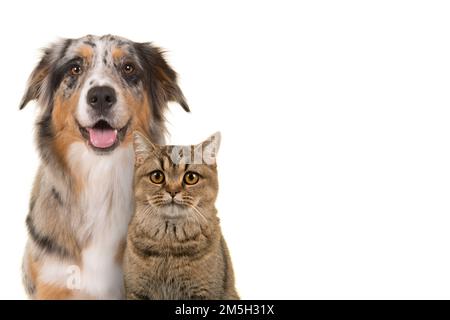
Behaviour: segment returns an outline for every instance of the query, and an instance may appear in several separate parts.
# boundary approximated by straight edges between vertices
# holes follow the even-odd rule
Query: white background
[[[247,299],[450,298],[450,149],[450,6],[446,1],[221,1],[58,1],[16,1],[0,1],[0,135],[1,139],[0,194],[0,298],[24,298],[19,267],[27,233],[24,225],[32,182],[38,161],[33,139],[34,103],[19,113],[18,106],[29,74],[39,58],[39,49],[59,37],[78,37],[88,34],[116,34],[138,41],[152,41],[168,50],[168,59],[180,75],[180,85],[191,106],[192,114],[185,114],[178,105],[171,105],[169,117],[172,144],[197,143],[218,129],[223,133],[223,141],[219,156],[221,191],[217,204],[235,267],[237,286],[242,297]]]

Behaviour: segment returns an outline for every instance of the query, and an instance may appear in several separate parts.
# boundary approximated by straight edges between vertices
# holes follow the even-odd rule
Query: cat
[[[216,133],[200,144],[193,146],[165,146],[155,145],[139,132],[134,132],[135,166],[134,180],[135,212],[129,226],[124,259],[124,280],[127,299],[161,299],[168,300],[191,299],[195,300],[206,299],[239,299],[234,282],[234,274],[228,249],[221,231],[215,203],[218,191],[218,182],[216,156],[220,142],[220,133]]]

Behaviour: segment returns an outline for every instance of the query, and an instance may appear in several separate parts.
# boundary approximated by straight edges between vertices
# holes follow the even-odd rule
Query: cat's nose
[[[170,190],[172,191],[167,191],[171,196],[173,198],[180,192],[176,190]]]

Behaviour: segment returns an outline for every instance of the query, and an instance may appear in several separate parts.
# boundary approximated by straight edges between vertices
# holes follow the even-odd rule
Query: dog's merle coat
[[[160,49],[148,43],[136,43],[126,39],[110,35],[99,37],[90,35],[79,39],[63,39],[46,49],[41,60],[31,74],[28,86],[20,105],[21,110],[30,100],[37,100],[40,110],[36,124],[36,139],[41,161],[34,183],[27,220],[29,238],[24,257],[23,269],[25,287],[30,297],[41,299],[76,298],[123,298],[121,265],[122,253],[127,226],[133,209],[132,192],[133,155],[131,133],[135,130],[141,131],[157,143],[163,143],[165,134],[164,113],[170,100],[177,102],[188,112],[189,108],[177,83],[177,75],[165,60]],[[109,111],[100,114],[88,106],[87,93],[93,86],[110,86],[117,96],[117,102]],[[100,123],[117,132],[117,139],[110,149],[99,150],[90,143],[87,131]],[[124,73],[124,65],[134,71]]]

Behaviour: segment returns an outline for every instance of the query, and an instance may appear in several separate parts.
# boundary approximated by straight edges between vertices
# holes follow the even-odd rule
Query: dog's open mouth
[[[129,122],[123,127],[119,129],[113,128],[108,122],[104,120],[100,120],[93,125],[95,126],[84,128],[80,126],[80,130],[83,136],[89,143],[94,149],[101,151],[109,151],[114,149],[124,137],[128,126]]]
[[[89,135],[89,140],[91,144],[95,147],[103,149],[111,147],[117,140],[117,136],[118,130],[113,128],[105,121],[101,120],[95,124],[92,128],[87,128]]]

